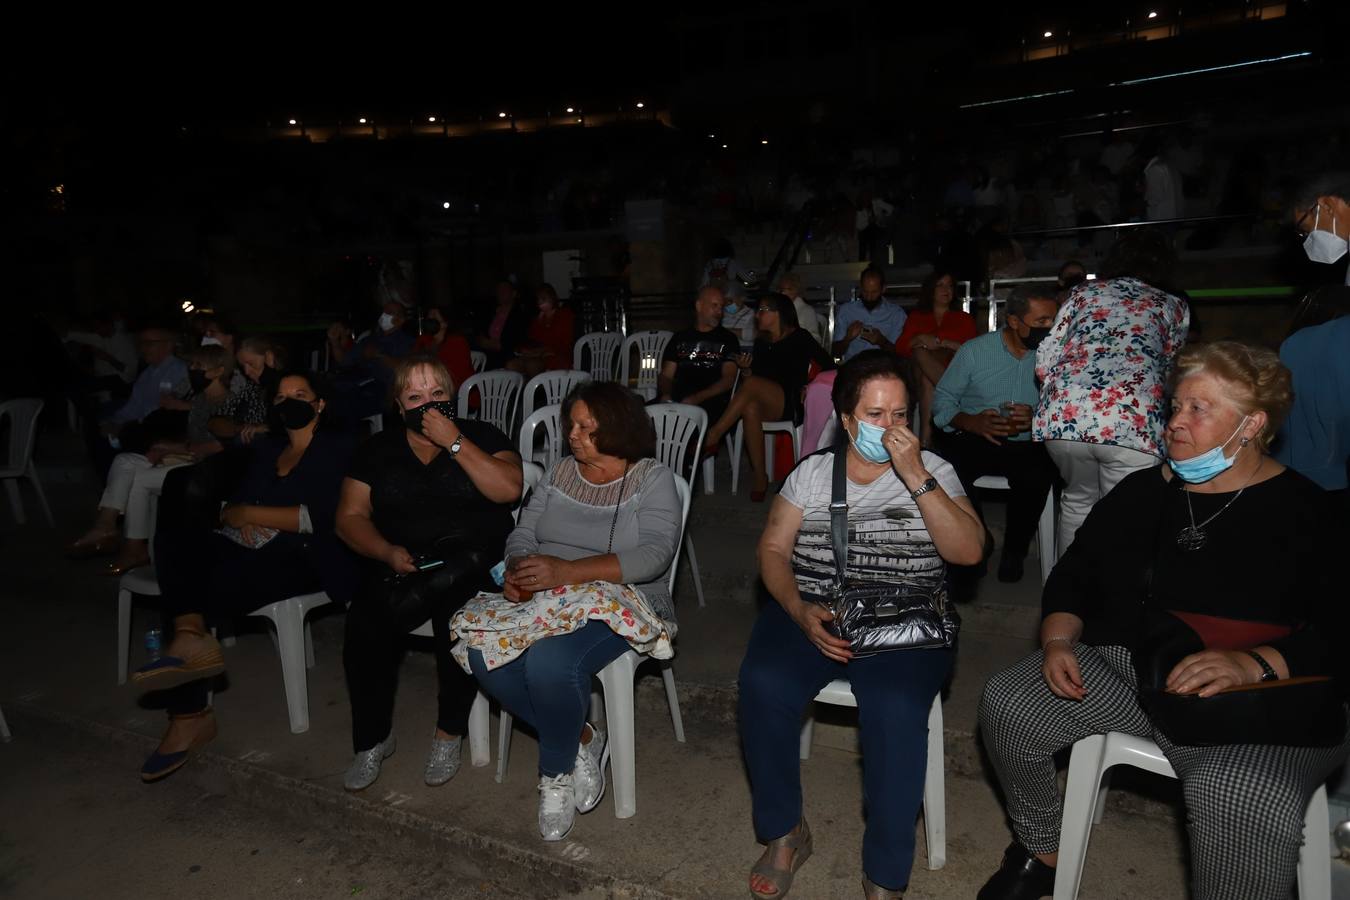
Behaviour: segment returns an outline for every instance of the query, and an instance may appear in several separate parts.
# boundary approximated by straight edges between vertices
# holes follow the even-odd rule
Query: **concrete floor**
[[[758,854],[749,822],[749,796],[734,725],[734,679],[757,603],[750,554],[768,506],[728,495],[725,466],[718,494],[696,496],[691,520],[708,606],[699,609],[684,565],[677,586],[681,630],[675,664],[688,742],[675,743],[655,672],[640,679],[637,716],[638,813],[633,819],[615,820],[609,796],[560,844],[543,844],[536,832],[535,744],[518,728],[506,783],[495,784],[491,768],[468,767],[442,789],[423,787],[420,774],[434,714],[434,670],[430,653],[411,651],[404,664],[395,723],[400,746],[374,787],[356,796],[343,792],[340,778],[350,760],[349,719],[340,661],[342,615],[330,611],[313,622],[317,666],[309,672],[310,731],[289,734],[278,660],[266,635],[244,631],[228,654],[228,686],[215,695],[220,737],[165,785],[140,786],[135,770],[162,730],[162,714],[138,707],[135,689],[114,684],[116,583],[97,575],[98,562],[67,563],[59,545],[77,534],[97,497],[90,485],[51,477],[47,485],[62,528],[0,526],[0,563],[7,573],[5,627],[0,633],[0,696],[16,740],[0,750],[0,851],[0,893],[38,897],[91,895],[75,888],[131,884],[125,896],[165,896],[180,877],[192,877],[198,897],[249,897],[290,877],[310,879],[277,896],[473,896],[447,887],[464,879],[497,886],[504,872],[521,896],[742,897],[748,869]],[[921,826],[909,898],[970,898],[994,868],[1010,838],[996,791],[975,738],[975,705],[986,677],[1033,648],[1039,600],[1033,558],[1023,583],[1008,587],[988,578],[966,616],[957,671],[945,701],[948,862],[940,871],[927,871]],[[1167,781],[1143,777],[1133,789],[1114,790],[1111,812],[1094,834],[1083,883],[1083,898],[1186,898],[1185,843]],[[798,876],[794,898],[857,897],[862,826],[860,764],[849,714],[822,713],[812,758],[802,766],[807,812],[816,834],[816,855]],[[371,834],[405,842],[426,865],[387,865],[362,849]],[[139,607],[133,625],[133,667],[140,663],[139,635],[152,623],[152,609]],[[200,810],[210,807],[224,827],[199,828]],[[300,833],[308,845],[280,852],[285,835]],[[68,851],[109,834],[97,853]],[[990,504],[991,529],[998,533],[998,504]],[[58,776],[71,768],[79,776],[68,786]]]

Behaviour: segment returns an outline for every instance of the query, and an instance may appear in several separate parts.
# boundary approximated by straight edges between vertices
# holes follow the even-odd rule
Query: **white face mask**
[[[1317,207],[1313,229],[1306,236],[1303,246],[1308,259],[1316,263],[1331,264],[1336,262],[1348,252],[1347,237],[1338,236],[1335,232],[1335,219],[1333,215],[1331,222],[1332,231],[1318,230],[1320,215],[1320,202]]]
[[[208,335],[201,337],[200,346],[223,346],[222,342],[213,336]]]
[[[382,331],[389,331],[393,329],[394,325],[394,317],[390,314],[384,313],[379,317],[378,326]]]

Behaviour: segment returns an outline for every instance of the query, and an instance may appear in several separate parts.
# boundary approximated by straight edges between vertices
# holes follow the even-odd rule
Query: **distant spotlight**
[[[1049,31],[1045,31],[1043,35],[1044,38],[1048,39],[1052,37],[1053,36],[1053,32]]]
[[[727,149],[728,147],[728,145],[724,143],[724,144],[721,145],[723,149]]]
[[[499,112],[498,115],[499,119],[503,119],[507,118],[507,112],[502,111],[504,112]]]
[[[566,113],[571,114],[575,112],[575,111],[573,107],[570,106],[566,108]]]
[[[363,124],[367,124],[367,118],[363,117],[359,119],[359,123],[365,125]]]
[[[451,208],[451,203],[448,201],[442,203],[443,209],[447,210]]]
[[[181,308],[184,313],[191,313],[195,311],[195,306],[191,300],[184,299],[181,304]]]
[[[429,116],[428,118],[428,122],[431,123],[435,123],[436,121],[436,117],[434,116]]]
[[[581,118],[577,118],[576,121],[579,124],[583,122],[583,119]]]
[[[1147,16],[1148,19],[1153,19],[1157,18],[1158,14],[1156,11],[1150,11]]]
[[[644,103],[642,102],[637,102],[636,104],[636,108],[639,109],[643,109],[644,107]]]
[[[714,139],[716,138],[715,134],[710,133],[708,136],[709,139]]]
[[[289,121],[289,125],[293,125],[291,126],[297,125],[297,120],[293,118],[288,120]]]
[[[766,145],[770,142],[766,139],[762,139],[761,142],[762,145]]]

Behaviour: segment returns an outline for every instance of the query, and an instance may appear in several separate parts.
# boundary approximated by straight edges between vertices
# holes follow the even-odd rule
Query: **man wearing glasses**
[[[1350,173],[1335,173],[1318,178],[1308,185],[1296,199],[1294,218],[1306,254],[1311,261],[1324,264],[1336,264],[1346,255],[1350,234]],[[1345,274],[1345,283],[1350,285],[1350,267]]]

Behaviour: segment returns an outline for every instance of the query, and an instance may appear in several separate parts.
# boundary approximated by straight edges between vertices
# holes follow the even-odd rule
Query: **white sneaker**
[[[391,733],[386,739],[368,750],[357,752],[351,765],[344,776],[344,788],[349,791],[359,791],[367,788],[376,781],[380,773],[382,761],[392,755],[396,748],[396,739]]]
[[[576,808],[577,812],[584,814],[592,810],[603,797],[606,785],[605,776],[605,766],[608,760],[610,751],[605,730],[591,724],[592,738],[588,744],[579,745],[573,774]]]
[[[541,835],[545,841],[560,841],[569,833],[573,826],[576,812],[575,795],[572,774],[562,774],[554,777],[541,776],[538,788],[540,795],[538,822]]]

